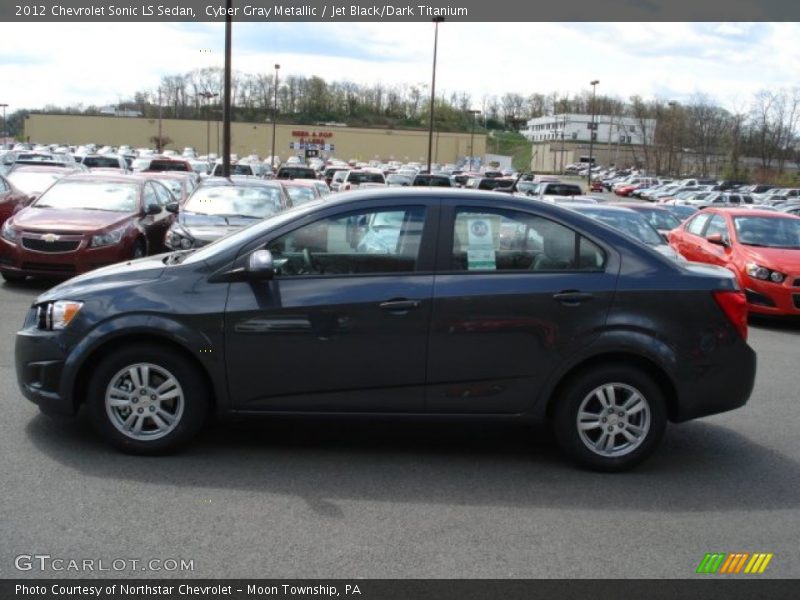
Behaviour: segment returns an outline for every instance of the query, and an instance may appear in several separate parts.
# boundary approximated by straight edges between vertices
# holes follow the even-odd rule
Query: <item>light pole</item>
[[[231,84],[232,68],[231,61],[232,49],[231,45],[232,27],[232,0],[226,0],[225,41],[224,79],[223,100],[223,135],[222,164],[223,168],[222,176],[226,178],[230,178],[231,132]]]
[[[667,103],[671,110],[671,121],[669,141],[668,162],[668,170],[667,175],[670,176],[672,175],[672,162],[673,148],[674,132],[676,113],[676,108],[677,104],[675,101],[671,101]]]
[[[435,16],[432,20],[435,26],[432,78],[430,106],[429,133],[427,163],[427,171],[430,175],[432,165],[431,161],[432,157],[433,133],[434,118],[435,96],[436,67],[437,59],[438,33],[438,25],[445,20],[443,16]]]
[[[7,129],[6,110],[9,105],[6,103],[0,103],[0,107],[2,107],[3,111],[3,145],[7,144]]]
[[[213,93],[207,90],[197,94],[206,100],[206,106],[207,134],[207,157],[210,153],[210,102],[211,98],[215,98],[220,94],[216,93]]]
[[[278,80],[280,65],[275,63],[274,92],[273,112],[272,119],[272,135],[271,158],[270,162],[273,173],[275,172],[275,154],[276,132],[277,109],[278,87]]]
[[[467,112],[472,115],[472,125],[470,139],[470,147],[469,156],[470,154],[469,170],[472,171],[473,170],[474,150],[474,136],[476,121],[476,116],[481,113],[481,111],[472,109]]]
[[[587,176],[587,182],[591,192],[591,182],[593,162],[593,143],[595,135],[595,109],[596,85],[599,84],[599,80],[594,80],[590,82],[593,88],[592,97],[591,114],[590,133],[589,156],[589,170]]]

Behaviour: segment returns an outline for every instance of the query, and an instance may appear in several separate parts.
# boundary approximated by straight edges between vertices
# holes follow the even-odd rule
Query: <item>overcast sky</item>
[[[589,80],[599,79],[598,92],[627,98],[633,94],[682,101],[701,91],[728,108],[742,110],[757,89],[794,86],[800,59],[800,24],[794,23],[471,23],[446,22],[440,25],[437,92],[469,92],[477,109],[484,94],[551,92],[555,90],[571,95],[590,89]],[[161,76],[208,66],[222,66],[224,25],[216,23],[118,23],[114,24],[0,23],[0,39],[4,40],[0,58],[0,102],[9,103],[9,110],[81,103],[106,105],[130,98],[136,90],[156,88]],[[233,69],[251,73],[271,71],[275,62],[282,64],[281,74],[317,75],[327,80],[348,80],[360,83],[407,84],[430,83],[433,37],[432,23],[234,23]]]

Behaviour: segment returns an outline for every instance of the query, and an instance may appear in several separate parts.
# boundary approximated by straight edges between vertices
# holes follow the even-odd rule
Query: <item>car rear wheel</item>
[[[2,272],[1,275],[4,280],[10,283],[18,283],[22,282],[26,279],[26,275],[13,273]]]
[[[558,443],[568,456],[583,466],[594,470],[611,472],[627,470],[637,465],[653,452],[662,437],[667,421],[664,396],[658,385],[641,370],[623,365],[608,365],[594,368],[578,375],[568,382],[557,401],[554,413],[554,428]]]
[[[207,415],[210,399],[202,375],[191,362],[179,354],[157,345],[136,345],[115,352],[100,363],[90,378],[87,401],[91,421],[96,430],[110,443],[123,451],[139,454],[160,454],[175,450],[192,438],[200,429]]]
[[[145,244],[142,240],[138,240],[135,245],[133,250],[132,259],[135,260],[146,256],[146,248]]]

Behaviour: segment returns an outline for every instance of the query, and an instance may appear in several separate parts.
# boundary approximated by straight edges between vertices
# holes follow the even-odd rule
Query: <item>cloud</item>
[[[800,29],[798,23],[480,23],[446,22],[439,26],[437,93],[469,92],[477,109],[484,95],[551,93],[574,95],[589,92],[589,80],[600,79],[599,93],[627,98],[634,94],[684,100],[700,90],[727,106],[736,98],[747,98],[759,89],[784,86],[794,80],[800,49],[796,42]],[[222,66],[224,24],[220,23],[115,23],[109,24],[1,23],[0,31],[5,47],[21,50],[6,52],[0,66],[4,101],[15,107],[41,108],[48,104],[107,104],[130,98],[135,91],[157,88],[161,76],[211,66]],[[282,64],[281,75],[316,75],[329,80],[346,80],[366,84],[430,86],[434,25],[423,23],[234,23],[234,69],[251,73],[271,72],[273,63]],[[48,40],[45,45],[30,40]]]

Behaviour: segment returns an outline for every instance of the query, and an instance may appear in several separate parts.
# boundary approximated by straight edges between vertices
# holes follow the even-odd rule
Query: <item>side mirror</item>
[[[179,210],[179,203],[177,202],[170,202],[165,206],[165,210],[173,214],[178,214]]]
[[[246,272],[251,279],[267,280],[272,279],[275,273],[273,257],[269,250],[256,250],[249,256],[246,268]]]
[[[729,245],[728,241],[724,238],[722,234],[716,233],[718,234],[714,234],[710,235],[705,239],[710,243],[724,247],[728,247]]]
[[[160,206],[157,204],[150,204],[146,206],[145,211],[145,215],[155,215],[160,214],[162,210]]]

